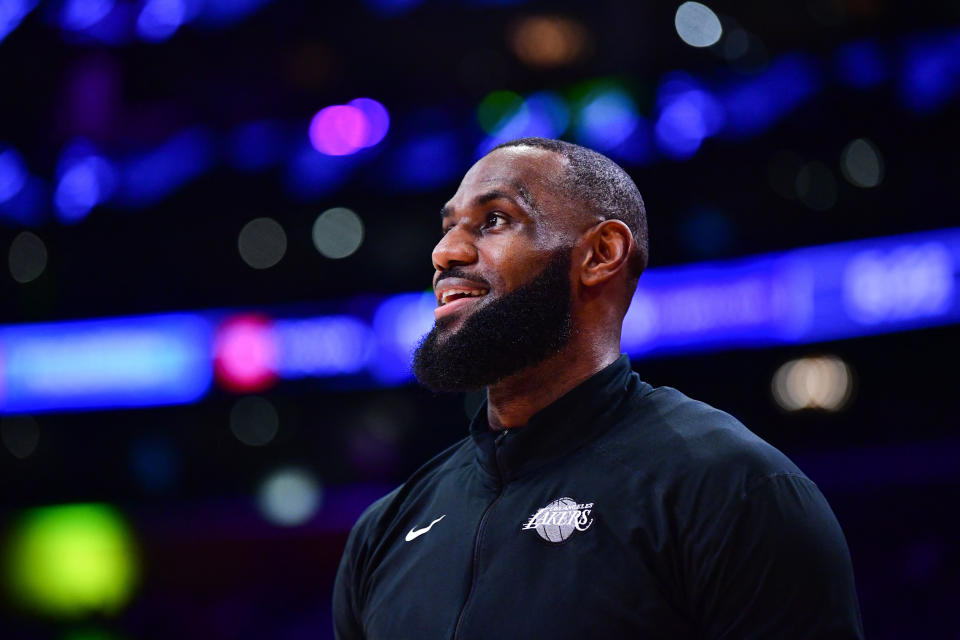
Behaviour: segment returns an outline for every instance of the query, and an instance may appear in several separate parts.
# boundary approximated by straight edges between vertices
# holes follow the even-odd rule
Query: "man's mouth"
[[[434,311],[435,318],[439,319],[449,315],[464,307],[468,306],[489,293],[489,288],[461,279],[458,283],[452,278],[437,285],[437,293],[438,305]]]
[[[489,292],[487,289],[448,289],[443,292],[441,296],[440,303],[441,306],[446,305],[456,300],[473,297],[481,297]]]

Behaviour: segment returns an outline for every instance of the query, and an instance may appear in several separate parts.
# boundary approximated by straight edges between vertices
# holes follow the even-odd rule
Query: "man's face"
[[[423,384],[438,390],[481,389],[556,352],[570,337],[570,285],[571,233],[564,215],[566,204],[557,200],[557,181],[564,171],[563,158],[550,152],[526,147],[501,149],[480,160],[464,178],[455,196],[442,208],[443,237],[433,250],[434,288],[438,301],[435,327],[421,343],[414,358],[414,371]]]

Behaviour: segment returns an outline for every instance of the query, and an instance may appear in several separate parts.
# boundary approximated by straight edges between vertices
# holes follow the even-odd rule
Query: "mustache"
[[[434,286],[442,280],[448,278],[452,278],[454,277],[485,285],[489,287],[489,282],[483,278],[469,273],[464,269],[457,267],[453,267],[440,273],[434,281]]]

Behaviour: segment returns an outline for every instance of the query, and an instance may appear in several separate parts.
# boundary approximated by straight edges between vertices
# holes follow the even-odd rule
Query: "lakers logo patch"
[[[579,503],[568,497],[563,497],[537,510],[522,526],[522,530],[534,530],[545,541],[556,543],[564,542],[576,532],[583,532],[590,528],[594,521],[592,514],[594,503]]]

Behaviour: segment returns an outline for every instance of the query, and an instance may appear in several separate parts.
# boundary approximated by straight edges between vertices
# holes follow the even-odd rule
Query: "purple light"
[[[369,120],[364,111],[355,106],[345,105],[334,105],[320,110],[312,119],[309,129],[309,136],[311,143],[316,150],[326,155],[337,156],[349,155],[355,153],[366,146],[371,134],[371,128]]]
[[[362,146],[367,147],[373,146],[379,143],[386,135],[389,129],[390,121],[389,113],[383,104],[371,98],[358,98],[351,101],[348,105],[360,110],[366,118],[368,129],[366,137]]]

